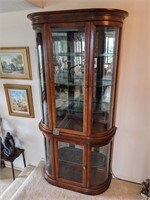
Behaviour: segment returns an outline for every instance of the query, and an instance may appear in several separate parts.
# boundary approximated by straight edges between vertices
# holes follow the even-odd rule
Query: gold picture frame
[[[34,118],[34,111],[32,95],[31,87],[30,85],[26,85],[10,84],[4,84],[4,88],[6,97],[9,114],[10,115],[14,116],[23,117]]]
[[[30,60],[29,47],[1,47],[0,50],[0,78],[4,79],[18,79],[31,80],[32,78]]]

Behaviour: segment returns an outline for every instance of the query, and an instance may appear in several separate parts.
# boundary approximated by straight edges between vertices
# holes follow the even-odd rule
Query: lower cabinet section
[[[50,139],[45,139],[46,160],[45,173],[45,177],[47,181],[55,185],[76,191],[87,194],[98,194],[104,192],[108,188],[111,181],[110,166],[110,153],[111,141],[107,144],[103,145],[97,144],[94,145],[86,142],[76,141],[78,142],[69,141],[66,139],[59,139],[52,136]]]

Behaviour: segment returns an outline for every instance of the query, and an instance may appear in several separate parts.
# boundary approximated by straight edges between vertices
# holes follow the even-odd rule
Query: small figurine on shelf
[[[7,134],[4,140],[4,147],[3,152],[6,156],[10,157],[14,155],[15,146],[15,142],[12,135],[8,132],[7,133]]]
[[[146,181],[143,181],[142,185],[141,196],[145,198],[145,200],[148,200],[150,197],[150,179],[146,179]]]

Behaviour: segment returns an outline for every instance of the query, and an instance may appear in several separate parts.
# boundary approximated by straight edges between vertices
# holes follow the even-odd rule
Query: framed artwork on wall
[[[1,47],[0,50],[0,78],[11,79],[18,79],[31,80],[32,78],[31,70],[30,59],[29,48],[27,47]]]
[[[32,95],[31,87],[30,85],[26,85],[10,84],[4,84],[4,88],[6,97],[9,114],[13,116],[25,117],[34,118],[34,111]]]

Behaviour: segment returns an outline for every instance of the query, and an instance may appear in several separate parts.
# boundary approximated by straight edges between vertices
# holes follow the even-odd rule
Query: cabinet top
[[[27,16],[32,22],[33,25],[39,24],[50,23],[59,23],[78,22],[97,21],[110,21],[123,23],[123,20],[128,16],[128,12],[118,9],[114,9],[96,8],[92,8],[88,9],[84,9],[68,10],[53,11],[43,12],[32,13]]]

